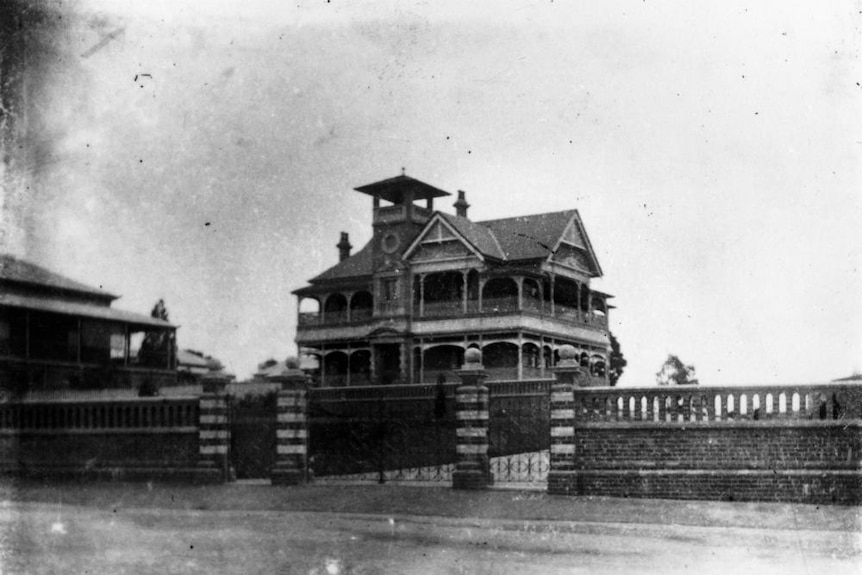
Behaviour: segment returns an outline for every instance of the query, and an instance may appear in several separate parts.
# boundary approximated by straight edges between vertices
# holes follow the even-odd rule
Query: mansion
[[[318,358],[314,375],[317,385],[328,387],[376,384],[454,382],[466,349],[477,346],[483,353],[483,362],[490,380],[520,380],[552,377],[548,369],[556,364],[560,346],[573,345],[592,385],[608,385],[607,367],[610,350],[608,316],[610,295],[591,289],[589,280],[603,275],[577,210],[572,210],[484,221],[470,221],[465,193],[459,190],[454,215],[434,210],[434,200],[451,194],[408,176],[402,175],[355,189],[372,197],[373,238],[354,254],[347,233],[341,233],[338,263],[310,280],[309,285],[293,292],[298,297],[298,324],[296,340],[301,354]]]

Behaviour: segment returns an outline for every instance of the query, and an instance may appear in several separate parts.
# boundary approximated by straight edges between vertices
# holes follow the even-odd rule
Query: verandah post
[[[574,433],[575,415],[574,390],[577,380],[583,373],[578,364],[576,351],[572,345],[563,345],[559,351],[560,360],[555,367],[550,368],[557,380],[551,387],[550,410],[550,469],[548,475],[548,492],[554,494],[568,494],[577,493],[577,472],[575,468],[575,440]]]
[[[281,389],[277,395],[276,422],[276,446],[275,461],[271,475],[271,485],[299,485],[307,483],[308,472],[307,446],[308,442],[307,397],[308,376],[299,367],[299,361],[294,358],[288,358],[285,364],[285,370],[280,373],[269,377],[270,381],[281,383]]]
[[[476,490],[485,488],[492,483],[488,452],[489,444],[488,440],[489,408],[488,388],[481,383],[486,376],[480,350],[471,347],[464,354],[464,366],[457,372],[462,384],[456,389],[457,442],[456,443],[457,457],[455,469],[452,476],[452,485],[454,489]]]

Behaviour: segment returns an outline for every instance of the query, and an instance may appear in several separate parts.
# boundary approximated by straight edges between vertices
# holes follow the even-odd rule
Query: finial
[[[402,176],[405,175],[405,169],[406,171],[405,167],[403,167],[401,168],[402,172]]]

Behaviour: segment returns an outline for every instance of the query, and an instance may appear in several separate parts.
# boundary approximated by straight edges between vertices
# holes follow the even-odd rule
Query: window
[[[391,278],[382,280],[382,299],[385,301],[393,301],[398,299],[398,282],[397,278]]]

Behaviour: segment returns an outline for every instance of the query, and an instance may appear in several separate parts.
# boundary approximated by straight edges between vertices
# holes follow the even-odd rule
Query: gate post
[[[306,484],[308,475],[307,460],[308,426],[307,419],[306,401],[308,378],[304,372],[299,369],[299,361],[294,358],[288,358],[285,363],[287,368],[279,374],[271,376],[267,379],[282,384],[277,396],[276,427],[276,452],[271,478],[272,485],[297,485]]]
[[[579,491],[574,459],[575,453],[574,428],[575,417],[574,390],[577,380],[583,373],[578,364],[576,351],[572,345],[563,345],[559,351],[560,362],[554,367],[550,368],[557,380],[551,387],[550,410],[550,469],[548,475],[548,492],[552,494],[571,494]]]
[[[457,457],[455,469],[452,475],[452,485],[454,489],[476,490],[485,488],[493,482],[490,470],[488,451],[489,401],[488,388],[480,383],[486,376],[480,350],[472,348],[465,351],[463,368],[457,372],[462,382],[456,390],[456,406],[457,434],[456,443]]]
[[[200,413],[199,418],[199,457],[198,462],[199,480],[205,482],[226,482],[229,478],[229,471],[228,450],[230,442],[230,433],[228,419],[228,400],[226,392],[226,387],[230,379],[224,372],[210,372],[201,377],[203,392],[199,400]]]

